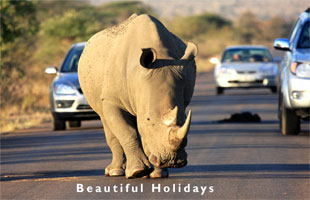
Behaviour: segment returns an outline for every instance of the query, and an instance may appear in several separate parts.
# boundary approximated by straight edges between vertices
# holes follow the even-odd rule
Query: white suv
[[[284,59],[281,63],[280,75],[279,104],[278,114],[280,121],[280,128],[283,135],[297,135],[300,131],[300,119],[309,119],[310,103],[310,8],[309,8],[300,15],[291,32],[289,39],[280,38],[274,41],[274,48],[280,50],[285,51]]]

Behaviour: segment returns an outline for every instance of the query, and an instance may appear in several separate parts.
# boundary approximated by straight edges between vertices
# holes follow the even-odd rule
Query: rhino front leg
[[[125,174],[125,157],[123,149],[120,144],[118,140],[114,135],[109,128],[109,126],[104,122],[103,118],[101,118],[104,126],[104,130],[108,146],[109,146],[112,152],[112,161],[105,169],[105,175],[108,176],[124,176]]]
[[[155,167],[153,172],[150,174],[150,178],[166,178],[170,175],[169,174],[168,168],[164,168],[160,169],[162,168],[157,168]]]
[[[150,174],[153,170],[150,164],[141,147],[141,143],[138,134],[135,118],[127,112],[109,103],[103,103],[103,110],[104,126],[106,125],[113,134],[116,137],[125,153],[126,159],[126,169],[125,173],[127,178],[137,178],[145,176]]]

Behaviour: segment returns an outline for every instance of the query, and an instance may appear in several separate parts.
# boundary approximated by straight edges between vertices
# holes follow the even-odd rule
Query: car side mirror
[[[290,43],[288,39],[284,38],[279,38],[275,40],[274,43],[274,48],[278,50],[287,51],[291,50],[289,49],[290,47]]]
[[[54,66],[50,66],[45,69],[45,73],[51,75],[56,75],[58,71],[58,68]]]
[[[211,63],[216,65],[221,63],[220,62],[218,58],[214,57],[213,57],[208,61]]]

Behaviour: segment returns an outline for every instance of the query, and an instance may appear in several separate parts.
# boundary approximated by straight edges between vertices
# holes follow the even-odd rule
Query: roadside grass
[[[10,116],[3,116],[3,114],[2,114],[0,123],[1,127],[0,130],[0,134],[4,134],[18,130],[20,130],[32,128],[37,127],[45,123],[49,123],[52,122],[52,117],[50,113],[51,112],[29,112],[31,113],[26,113],[18,114]]]

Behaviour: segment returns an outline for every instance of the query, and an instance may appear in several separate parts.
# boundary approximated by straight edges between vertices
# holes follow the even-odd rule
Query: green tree
[[[260,27],[261,25],[260,21],[257,19],[255,15],[249,12],[244,12],[239,18],[236,23],[236,30],[239,35],[240,39],[242,42],[251,44],[254,40],[261,37],[261,35],[262,31]]]
[[[35,6],[33,2],[25,1],[1,1],[1,43],[14,42],[16,38],[23,37],[27,37],[31,36],[36,33],[38,29],[38,25],[36,17],[36,10]]]
[[[74,10],[78,12],[81,10],[85,9],[90,8],[93,6],[89,5],[88,1],[65,0],[64,0],[42,0],[37,2],[37,17],[40,22],[43,22],[51,18],[54,18],[55,16],[59,16],[69,10]]]
[[[41,23],[40,32],[39,34],[40,38],[40,47],[37,51],[36,56],[41,62],[55,65],[57,63],[48,63],[54,60],[59,60],[63,58],[69,47],[73,44],[77,42],[81,42],[86,41],[94,34],[102,29],[101,24],[96,16],[96,12],[95,8],[87,8],[79,11],[71,9],[66,11],[60,15],[48,19]]]
[[[25,67],[29,60],[31,53],[32,52],[28,50],[33,46],[33,39],[38,30],[38,22],[36,18],[36,5],[32,2],[23,0],[25,1],[1,1],[1,36],[0,40],[1,44],[1,60],[0,64],[1,78],[1,108],[13,95],[14,87],[9,87],[13,81],[23,76],[25,71]]]

